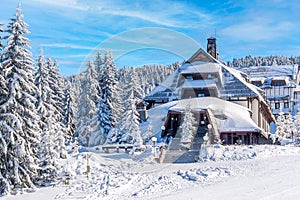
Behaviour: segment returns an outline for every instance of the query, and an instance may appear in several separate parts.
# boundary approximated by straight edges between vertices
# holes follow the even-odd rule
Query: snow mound
[[[176,173],[185,180],[186,180],[199,183],[206,183],[222,179],[223,178],[230,176],[234,173],[233,172],[231,169],[227,168],[221,168],[217,167],[215,168],[211,167],[207,167],[202,169],[195,168],[197,169],[191,169],[186,171],[180,170]]]
[[[273,145],[260,145],[254,146],[250,145],[248,146],[234,146],[212,145],[208,145],[210,146],[203,147],[200,152],[199,159],[200,162],[211,161],[230,161],[228,160],[236,161],[257,158],[264,158],[280,156],[284,156],[300,154],[300,149],[298,146],[290,145],[283,146]]]

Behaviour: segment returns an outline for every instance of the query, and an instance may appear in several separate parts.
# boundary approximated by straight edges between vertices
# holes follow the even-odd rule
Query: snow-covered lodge
[[[168,77],[163,83],[158,86],[148,95],[144,99],[148,104],[148,109],[152,108],[152,113],[165,113],[162,126],[161,137],[166,139],[170,137],[174,138],[180,134],[183,117],[186,105],[190,105],[196,119],[194,125],[198,128],[195,137],[205,134],[208,124],[210,124],[215,135],[220,136],[217,139],[225,144],[235,144],[238,140],[245,144],[262,143],[267,141],[270,130],[270,123],[275,121],[264,90],[248,82],[248,77],[243,73],[225,65],[217,59],[217,50],[215,38],[208,38],[207,52],[200,48],[192,57],[182,64],[182,66],[173,74]]]
[[[244,68],[238,69],[242,71],[249,77],[249,81],[253,84],[265,91],[266,96],[267,96],[270,103],[271,103],[272,111],[275,116],[280,112],[284,112],[286,114],[292,113],[294,115],[297,111],[297,103],[300,97],[300,91],[299,84],[300,78],[298,65],[284,65],[280,66],[255,66]]]

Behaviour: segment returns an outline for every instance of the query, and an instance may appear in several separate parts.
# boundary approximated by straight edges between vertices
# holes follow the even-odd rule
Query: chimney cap
[[[206,39],[208,40],[216,40],[216,38],[212,36],[208,38]]]

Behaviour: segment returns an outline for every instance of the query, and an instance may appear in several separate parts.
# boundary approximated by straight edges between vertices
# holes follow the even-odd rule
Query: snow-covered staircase
[[[204,127],[199,127],[192,143],[191,149],[189,150],[183,149],[181,145],[181,137],[179,133],[176,134],[169,146],[164,158],[163,163],[191,163],[195,162],[195,157],[199,155],[199,151],[202,143],[203,143],[203,136],[204,136],[206,132],[206,128]]]

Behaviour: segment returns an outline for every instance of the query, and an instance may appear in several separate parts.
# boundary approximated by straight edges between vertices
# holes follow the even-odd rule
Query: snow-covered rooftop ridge
[[[246,73],[250,77],[259,77],[286,76],[293,78],[295,77],[297,72],[298,72],[298,65],[297,64],[293,65],[287,65],[269,66],[252,66],[245,68],[246,67],[236,68]]]
[[[216,118],[217,124],[219,131],[225,132],[232,131],[259,131],[261,130],[255,123],[250,116],[251,111],[245,107],[228,101],[213,97],[202,97],[204,98],[199,98],[183,99],[179,101],[176,101],[176,103],[169,107],[169,110],[174,111],[181,112],[185,111],[187,105],[191,105],[190,106],[193,112],[205,110],[209,108],[211,109]],[[218,116],[223,116],[219,118]]]
[[[221,69],[220,65],[217,64],[219,63],[203,62],[197,62],[195,63],[186,63],[183,65],[182,66],[179,71],[180,71],[180,74],[184,74],[199,73],[219,73]]]
[[[180,87],[183,88],[217,88],[216,82],[213,80],[209,80],[209,79],[207,80],[185,80],[182,86]]]

